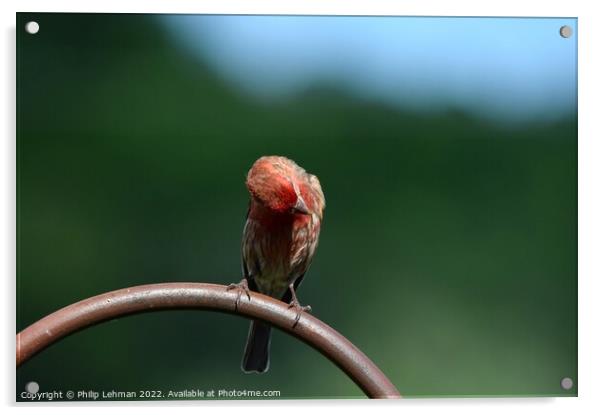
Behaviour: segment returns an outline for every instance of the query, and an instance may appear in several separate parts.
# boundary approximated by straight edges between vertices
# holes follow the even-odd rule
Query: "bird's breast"
[[[266,221],[249,215],[243,237],[243,257],[249,274],[255,281],[260,292],[279,298],[286,290],[289,284],[305,272],[313,255],[317,241],[317,236],[312,216],[306,215],[291,215],[288,219],[281,218]]]

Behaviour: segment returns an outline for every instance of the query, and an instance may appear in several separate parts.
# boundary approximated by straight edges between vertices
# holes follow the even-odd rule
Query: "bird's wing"
[[[287,289],[281,299],[281,301],[288,304],[292,301],[292,295],[291,290]],[[294,284],[294,286],[295,292],[303,279],[305,275],[305,272],[295,279]]]
[[[259,272],[258,265],[258,261],[253,260],[251,250],[249,249],[251,241],[249,241],[250,236],[249,231],[250,226],[251,226],[249,217],[250,205],[249,205],[243,234],[241,252],[241,259],[243,276],[247,281],[250,290],[255,291],[259,291],[253,276]]]

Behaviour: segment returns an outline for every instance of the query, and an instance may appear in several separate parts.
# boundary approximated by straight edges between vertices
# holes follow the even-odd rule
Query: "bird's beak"
[[[301,196],[299,196],[295,205],[293,209],[294,212],[308,215],[310,213],[305,202]]]

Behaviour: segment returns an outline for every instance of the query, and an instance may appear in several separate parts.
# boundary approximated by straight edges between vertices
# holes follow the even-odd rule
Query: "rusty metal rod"
[[[239,290],[228,290],[222,285],[199,283],[164,283],[131,287],[110,292],[86,299],[63,308],[39,320],[16,335],[16,366],[20,365],[53,343],[72,333],[103,321],[132,314],[159,310],[182,309],[199,309],[221,311],[267,322],[307,343],[333,362],[351,378],[364,392],[369,398],[400,398],[400,394],[392,383],[370,359],[348,340],[329,326],[310,314],[303,313],[293,329],[293,326],[297,312],[285,303],[259,293],[251,292],[251,300],[243,293],[235,310],[235,304]]]

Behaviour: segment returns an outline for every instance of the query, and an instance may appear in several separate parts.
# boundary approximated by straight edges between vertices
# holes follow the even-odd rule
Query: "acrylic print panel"
[[[18,124],[18,216],[17,331],[25,330],[17,349],[23,362],[17,369],[16,400],[242,399],[361,398],[365,392],[335,364],[300,339],[317,319],[332,327],[366,355],[404,397],[475,396],[577,396],[577,106],[577,19],[568,18],[487,18],[60,14],[20,13],[17,26]],[[187,290],[155,297],[116,297],[102,303],[102,310],[117,310],[121,300],[133,307],[157,308],[155,301],[173,301],[168,310],[130,315],[120,314],[64,337],[53,320],[37,323],[36,340],[50,345],[31,357],[32,324],[63,307],[97,295],[147,284],[216,283],[215,294],[225,306],[202,310],[178,308]],[[263,318],[281,318],[271,334],[270,364],[263,360],[267,337],[260,337],[246,368],[264,373],[243,373],[241,363],[249,326],[248,311],[275,304]],[[312,313],[284,305],[293,299],[287,285],[305,275],[296,289],[300,305],[311,305]],[[245,273],[251,293],[225,287],[240,280]],[[286,159],[264,158],[246,175],[260,156],[285,156],[316,177],[309,176]],[[322,212],[318,179],[327,203]],[[27,22],[36,22],[38,31],[26,32]],[[190,301],[203,297],[193,290]]]

